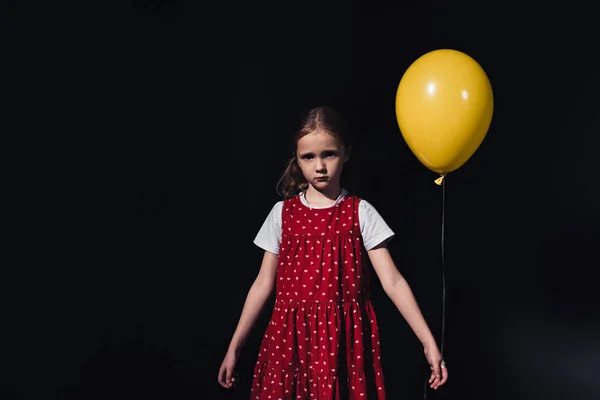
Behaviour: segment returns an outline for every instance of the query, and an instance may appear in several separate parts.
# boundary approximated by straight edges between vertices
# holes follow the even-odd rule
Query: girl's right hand
[[[223,361],[219,370],[218,379],[218,383],[225,388],[231,388],[236,386],[238,374],[235,371],[235,367],[238,359],[237,355],[232,353],[228,352],[225,357]]]

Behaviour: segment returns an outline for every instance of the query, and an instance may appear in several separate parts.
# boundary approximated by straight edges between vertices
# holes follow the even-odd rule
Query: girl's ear
[[[349,161],[352,149],[352,147],[351,146],[347,146],[345,149],[344,154],[344,162],[345,162]]]

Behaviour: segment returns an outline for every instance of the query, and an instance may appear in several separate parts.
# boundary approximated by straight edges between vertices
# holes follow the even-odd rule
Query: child
[[[349,193],[340,185],[340,177],[351,150],[346,134],[347,128],[341,116],[331,108],[321,107],[310,111],[295,138],[295,150],[281,179],[284,200],[276,203],[255,238],[255,244],[265,251],[260,271],[248,294],[239,322],[219,371],[218,381],[225,388],[233,387],[237,379],[234,369],[242,347],[271,293],[276,292],[275,306],[263,339],[254,372],[251,400],[341,399],[385,399],[384,379],[381,367],[379,335],[375,313],[369,297],[369,272],[366,253],[385,291],[421,341],[432,372],[429,383],[434,390],[446,382],[448,374],[435,340],[422,315],[409,286],[394,264],[385,244],[395,235],[371,204]]]

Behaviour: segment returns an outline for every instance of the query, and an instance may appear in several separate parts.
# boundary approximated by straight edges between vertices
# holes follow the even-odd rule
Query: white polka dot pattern
[[[331,208],[310,209],[303,205],[297,197],[285,201],[282,212],[282,234],[277,275],[275,307],[263,339],[254,372],[251,400],[302,400],[385,399],[384,379],[381,368],[379,334],[374,310],[369,299],[369,274],[359,227],[358,213],[359,197],[348,196]]]

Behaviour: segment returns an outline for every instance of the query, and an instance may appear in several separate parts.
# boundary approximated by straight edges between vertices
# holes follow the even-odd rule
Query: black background
[[[381,1],[225,2],[218,4],[170,0],[2,3],[3,122],[5,137],[17,143],[6,145],[5,198],[13,201],[4,211],[11,220],[5,245],[0,399],[247,399],[258,344],[271,310],[265,311],[250,338],[238,367],[243,381],[238,389],[229,392],[217,386],[217,372],[263,254],[251,241],[278,197],[274,189],[288,155],[286,146],[300,116],[315,105],[331,105],[347,115],[358,134],[352,161],[356,191],[374,205],[398,234],[389,246],[398,266],[408,280],[437,339],[441,337],[442,272],[440,258],[441,192],[432,173],[419,164],[402,139],[394,115],[394,95],[403,72],[421,55],[437,48],[452,48],[469,54],[485,68],[494,89],[495,113],[487,138],[469,162],[448,177],[446,189],[446,333],[444,345],[451,381],[430,399],[596,398],[600,354],[597,285],[600,210],[597,151],[599,145],[597,23],[592,8],[574,2],[553,6],[514,2],[397,2],[393,5]],[[390,399],[421,399],[428,367],[416,337],[376,283],[373,289],[381,330],[387,389]]]

